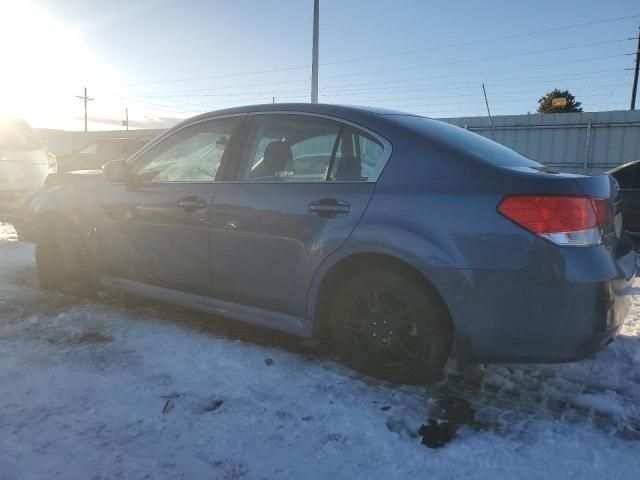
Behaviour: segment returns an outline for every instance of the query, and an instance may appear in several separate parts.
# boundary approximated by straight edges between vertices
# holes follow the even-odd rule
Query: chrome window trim
[[[175,127],[163,133],[146,145],[142,149],[127,160],[127,166],[131,167],[142,155],[172,135],[186,128],[202,123],[226,118],[239,117],[245,117],[251,115],[295,115],[309,117],[323,118],[356,128],[370,135],[383,145],[383,156],[378,163],[366,181],[350,180],[339,180],[293,181],[289,182],[283,181],[269,181],[259,182],[244,180],[232,180],[205,182],[156,182],[152,184],[200,183],[209,184],[227,183],[242,184],[300,184],[351,184],[376,183],[389,160],[393,149],[391,142],[381,135],[362,125],[336,116],[318,113],[293,110],[276,110],[272,111],[254,111],[213,116],[186,123],[179,127]]]
[[[275,110],[273,111],[258,111],[250,112],[251,115],[295,115],[328,119],[343,124],[348,125],[369,134],[383,145],[383,156],[378,163],[366,181],[350,180],[340,180],[296,181],[272,181],[259,182],[243,180],[231,180],[226,183],[268,184],[272,183],[279,184],[313,184],[354,183],[358,184],[369,183],[376,183],[388,161],[392,153],[393,148],[391,142],[384,137],[364,126],[336,116],[311,112],[305,112],[293,110]]]

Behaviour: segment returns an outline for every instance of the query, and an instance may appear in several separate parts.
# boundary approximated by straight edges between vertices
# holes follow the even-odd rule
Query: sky
[[[310,93],[313,0],[123,0],[0,0],[0,116],[18,116],[38,127],[77,130],[83,129],[83,87],[88,87],[89,130],[119,129],[128,107],[131,128],[164,128],[195,114],[240,105],[277,102],[308,102]],[[552,88],[569,89],[588,111],[628,109],[640,14],[638,0],[473,1],[405,0],[320,0],[320,102],[380,106],[439,118],[486,115],[481,83],[485,84],[492,115],[534,113],[539,98]]]

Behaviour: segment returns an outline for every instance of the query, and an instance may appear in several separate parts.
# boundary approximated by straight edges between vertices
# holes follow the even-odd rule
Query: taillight
[[[57,171],[57,160],[56,156],[52,153],[48,151],[47,156],[49,173],[56,173]]]
[[[549,240],[558,245],[575,246],[586,246],[599,245],[602,241],[600,228],[609,223],[609,210],[606,200],[585,196],[520,195],[506,196],[498,205],[498,211],[510,220],[533,233]]]

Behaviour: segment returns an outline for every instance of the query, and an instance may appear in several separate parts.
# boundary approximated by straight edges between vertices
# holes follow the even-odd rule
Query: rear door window
[[[240,180],[253,181],[321,182],[326,180],[331,158],[337,143],[341,125],[334,121],[322,118],[291,115],[256,115],[254,121],[249,141],[246,146],[240,174]]]
[[[243,154],[238,180],[262,182],[267,181],[302,182],[349,181],[367,181],[375,175],[385,155],[384,145],[371,135],[351,126],[329,119],[307,115],[261,114],[255,115],[250,135]]]

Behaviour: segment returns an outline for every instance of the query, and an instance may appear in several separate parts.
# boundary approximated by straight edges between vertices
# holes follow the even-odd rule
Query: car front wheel
[[[57,224],[49,226],[41,231],[36,242],[36,265],[40,286],[43,288],[57,290],[67,294],[84,297],[91,297],[95,295],[96,289],[96,280],[89,262],[89,257],[81,238],[70,226]]]
[[[333,300],[331,311],[331,322],[334,345],[338,355],[345,364],[365,374],[397,383],[422,384],[441,379],[444,366],[450,354],[452,333],[448,313],[434,292],[410,276],[394,270],[375,270],[362,272],[351,277],[339,289]]]

